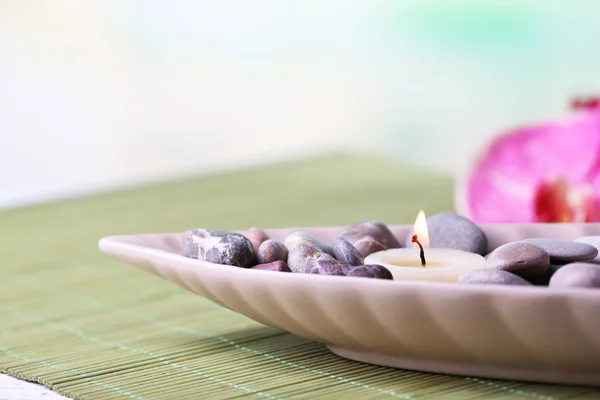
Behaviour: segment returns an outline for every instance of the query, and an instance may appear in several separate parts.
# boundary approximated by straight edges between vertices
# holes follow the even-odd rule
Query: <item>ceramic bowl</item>
[[[363,362],[413,370],[503,379],[570,384],[600,385],[600,289],[550,289],[546,287],[532,287],[375,280],[364,278],[310,275],[245,269],[209,263],[182,256],[182,233],[105,237],[98,244],[102,251],[138,268],[173,282],[183,288],[268,326],[276,327],[302,337],[326,344],[330,350],[339,356]],[[530,237],[574,239],[581,236],[600,235],[600,224],[545,224],[501,225],[480,225],[488,236],[490,251],[501,244]],[[328,243],[343,228],[301,228]],[[389,226],[402,244],[412,226]],[[266,231],[272,237],[281,240],[296,229],[277,229]]]

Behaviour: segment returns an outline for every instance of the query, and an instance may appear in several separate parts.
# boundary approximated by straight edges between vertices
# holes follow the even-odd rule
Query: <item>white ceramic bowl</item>
[[[551,289],[543,287],[497,286],[394,281],[249,270],[199,261],[182,256],[182,233],[105,237],[98,244],[102,251],[259,322],[327,345],[335,354],[358,361],[413,370],[505,379],[571,384],[600,385],[600,289]],[[600,224],[529,224],[525,225],[481,225],[488,237],[490,250],[504,243],[530,237],[545,237],[571,239],[589,235],[600,235]],[[342,228],[301,228],[328,243]],[[389,226],[402,243],[413,227],[408,226]],[[267,230],[272,238],[282,239],[296,229]]]

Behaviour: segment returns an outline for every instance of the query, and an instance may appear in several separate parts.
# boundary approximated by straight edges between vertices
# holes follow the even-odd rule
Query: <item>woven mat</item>
[[[411,223],[420,207],[431,214],[452,208],[452,182],[447,178],[414,172],[411,168],[388,164],[375,159],[356,159],[341,156],[305,161],[245,172],[174,183],[0,213],[0,283],[0,370],[13,376],[42,383],[69,397],[93,399],[226,399],[244,397],[261,397],[270,399],[319,398],[477,399],[481,398],[600,399],[600,392],[589,388],[531,384],[420,373],[357,363],[334,356],[323,346],[262,325],[220,307],[160,279],[101,255],[97,249],[97,240],[104,235],[149,232],[180,231],[192,227],[232,229],[349,224],[361,219],[377,218],[389,223]]]

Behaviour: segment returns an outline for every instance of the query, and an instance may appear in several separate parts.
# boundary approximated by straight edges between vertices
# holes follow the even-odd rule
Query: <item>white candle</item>
[[[423,247],[426,265],[422,265],[419,246],[415,244],[413,248],[403,248],[387,250],[371,254],[364,260],[364,264],[377,264],[386,267],[392,274],[395,280],[423,281],[456,282],[461,274],[470,270],[486,268],[486,260],[481,255],[460,250],[439,248],[430,248],[425,215],[422,210],[417,217],[414,230],[417,238]]]

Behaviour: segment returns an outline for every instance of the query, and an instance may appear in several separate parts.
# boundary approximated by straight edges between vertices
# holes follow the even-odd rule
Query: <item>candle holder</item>
[[[274,272],[234,267],[183,257],[182,233],[105,237],[98,243],[102,251],[127,263],[170,281],[187,290],[263,324],[290,332],[298,336],[326,344],[331,351],[340,356],[363,362],[412,370],[493,378],[567,384],[600,385],[600,289],[550,288],[535,286],[470,285],[437,282],[371,279],[356,277]],[[506,243],[537,237],[571,240],[579,237],[600,235],[600,224],[498,224],[478,225],[487,237],[488,252]],[[304,229],[318,240],[329,243],[345,228],[330,227]],[[388,226],[401,244],[413,234],[413,225]],[[282,241],[296,229],[266,230],[269,237]],[[434,264],[433,254],[427,261]],[[420,264],[417,251],[415,261]]]

